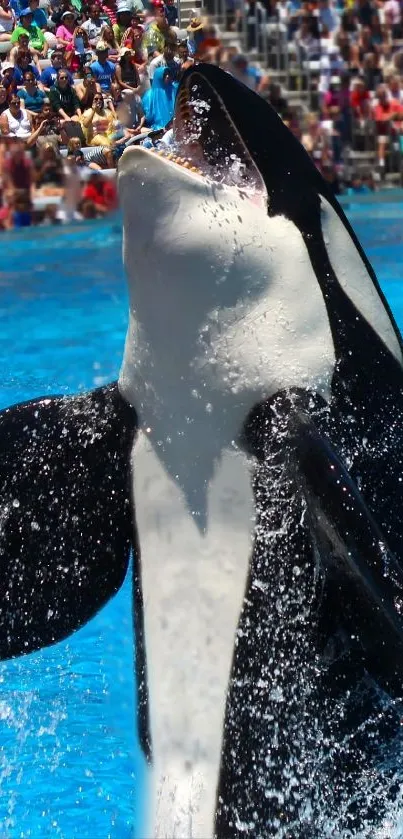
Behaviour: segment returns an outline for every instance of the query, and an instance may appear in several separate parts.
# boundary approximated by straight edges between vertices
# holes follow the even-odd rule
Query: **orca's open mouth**
[[[234,186],[261,197],[268,197],[263,178],[246,145],[233,122],[223,101],[211,83],[195,70],[182,81],[177,96],[173,126],[174,138],[173,149],[166,153],[168,159],[183,166],[195,175],[229,186]]]

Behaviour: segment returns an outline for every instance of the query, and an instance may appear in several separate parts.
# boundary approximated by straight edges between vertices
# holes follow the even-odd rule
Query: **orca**
[[[304,150],[268,104],[217,66],[200,64],[185,72],[178,90],[174,123],[175,150],[164,155],[141,147],[127,149],[119,163],[119,190],[123,216],[124,258],[129,290],[129,323],[119,381],[81,396],[38,399],[0,413],[1,563],[0,656],[19,656],[60,640],[87,622],[122,585],[132,549],[134,561],[134,615],[137,645],[138,723],[142,745],[153,771],[145,837],[289,839],[390,836],[400,800],[403,649],[402,458],[403,369],[401,337],[373,271],[339,204]]]

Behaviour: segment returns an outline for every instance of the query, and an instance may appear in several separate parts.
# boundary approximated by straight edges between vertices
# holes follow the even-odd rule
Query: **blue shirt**
[[[43,104],[43,100],[46,98],[46,94],[40,89],[36,89],[34,96],[30,94],[25,90],[23,89],[18,91],[18,95],[24,102],[27,109],[36,113],[40,113]]]
[[[15,82],[18,86],[23,84],[23,71],[18,67],[14,67],[14,71],[13,78]],[[39,80],[40,74],[36,66],[31,64],[30,63],[24,72],[28,70],[34,74],[36,80]]]
[[[100,85],[102,91],[106,92],[110,91],[112,79],[115,73],[115,65],[111,62],[107,60],[103,65],[98,61],[91,63],[90,67],[93,74],[96,80]]]
[[[41,81],[45,87],[49,88],[53,86],[57,78],[58,70],[52,66],[51,66],[44,69],[41,75]],[[72,85],[73,81],[73,76],[67,71],[65,71],[69,78],[69,81]]]

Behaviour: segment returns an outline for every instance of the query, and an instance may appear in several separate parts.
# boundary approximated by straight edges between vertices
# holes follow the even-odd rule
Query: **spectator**
[[[304,128],[301,139],[303,145],[315,162],[319,165],[325,150],[329,150],[331,146],[330,135],[328,130],[320,122],[318,115],[313,112],[306,115]]]
[[[357,47],[359,60],[360,64],[364,59],[367,54],[373,54],[371,53],[379,54],[379,50],[378,46],[374,43],[372,35],[372,31],[370,27],[362,27],[357,40]]]
[[[359,27],[356,16],[355,11],[351,8],[346,8],[342,15],[341,21],[340,30],[343,34],[348,36],[353,42],[358,38],[359,31]]]
[[[116,5],[115,0],[102,0],[101,5],[101,10],[102,14],[101,16],[109,21],[112,26],[116,24],[117,20],[117,9]]]
[[[64,184],[64,176],[62,160],[59,153],[53,143],[47,142],[41,148],[34,169],[34,182],[37,189],[42,189],[51,187],[53,191],[57,190],[62,192]]]
[[[403,104],[403,94],[402,83],[401,78],[397,75],[391,75],[387,80],[387,87],[388,97],[393,100],[397,100],[401,104]]]
[[[70,11],[76,16],[78,11],[75,7],[71,0],[52,0],[52,10],[51,21],[54,27],[56,28],[61,25],[62,21],[63,15],[66,11]]]
[[[8,100],[8,91],[4,84],[0,83],[0,115],[4,113],[8,108],[9,107]]]
[[[108,148],[112,148],[115,125],[117,119],[115,110],[105,106],[105,102],[102,93],[96,93],[93,98],[92,106],[83,114],[82,123],[87,139],[88,145],[95,146],[100,146]]]
[[[6,156],[6,164],[4,168],[3,176],[4,190],[9,196],[13,196],[17,190],[23,190],[30,194],[33,180],[32,163],[30,156],[27,153],[24,143],[19,140],[10,144],[8,152]]]
[[[125,91],[126,93],[138,94],[140,90],[140,80],[138,71],[136,65],[133,60],[131,50],[125,47],[120,50],[120,57],[116,67],[116,83],[121,92]]]
[[[9,95],[17,90],[16,73],[16,69],[11,62],[4,62],[1,69],[1,82],[3,86],[7,89]]]
[[[74,11],[68,10],[62,14],[61,22],[56,31],[56,36],[58,45],[63,51],[64,55],[65,65],[70,69],[77,69],[73,67],[75,55],[75,39],[76,23]]]
[[[389,98],[386,85],[382,84],[377,87],[377,102],[373,108],[373,117],[376,123],[377,135],[377,142],[378,164],[382,170],[385,166],[386,151],[392,138],[399,135],[403,116],[403,107],[398,100]]]
[[[0,42],[7,42],[11,41],[11,35],[16,24],[16,14],[10,6],[9,0],[0,0]]]
[[[36,64],[31,60],[31,53],[27,51],[19,50],[16,55],[13,75],[12,77],[17,87],[22,86],[24,73],[29,69],[33,74],[38,83],[40,80],[40,73]],[[11,79],[11,72],[10,77]]]
[[[101,40],[107,45],[108,49],[108,60],[114,63],[118,62],[119,54],[119,48],[115,38],[114,32],[112,27],[108,25],[104,25],[101,32]]]
[[[155,57],[156,54],[163,52],[164,45],[166,40],[175,41],[175,35],[170,28],[167,21],[163,0],[154,0],[153,6],[154,12],[154,17],[146,26],[146,30],[143,39],[143,45],[150,57]]]
[[[102,92],[109,93],[114,90],[113,85],[115,78],[115,64],[108,60],[108,45],[102,41],[99,41],[96,46],[96,50],[97,60],[90,65],[92,72],[97,83],[100,85]]]
[[[177,7],[175,1],[176,0],[165,0],[164,7],[166,19],[169,27],[174,27],[177,25],[178,15]]]
[[[321,29],[325,27],[328,32],[331,33],[335,32],[339,27],[340,23],[340,17],[338,13],[334,8],[331,0],[319,0],[318,7],[318,18]]]
[[[11,201],[11,210],[12,226],[17,229],[29,226],[32,224],[32,203],[29,191],[27,190],[18,190],[16,189],[13,194]]]
[[[314,61],[319,60],[321,51],[320,46],[320,39],[317,26],[317,22],[314,18],[306,16],[302,18],[301,24],[295,36],[295,42],[299,52],[300,60]]]
[[[65,64],[64,53],[60,48],[53,51],[51,58],[51,66],[45,68],[42,73],[40,78],[45,91],[49,91],[50,89],[55,83],[57,79],[57,75],[60,69],[66,69]],[[67,76],[68,74],[70,85],[73,81],[72,75],[66,70]]]
[[[327,53],[321,56],[320,61],[320,73],[318,89],[320,93],[325,93],[328,91],[331,77],[338,76],[345,70],[346,63],[341,56],[338,46],[334,44],[329,46]]]
[[[119,46],[123,45],[123,37],[127,30],[131,27],[132,15],[131,7],[128,5],[121,5],[118,9],[116,15],[116,22],[113,26],[113,30],[116,42]]]
[[[103,149],[89,148],[85,148],[85,155],[81,148],[79,138],[76,137],[69,140],[67,148],[67,156],[73,156],[77,164],[81,169],[83,166],[96,171],[101,170],[107,166],[107,162]]]
[[[179,58],[177,56],[177,43],[172,41],[165,41],[162,54],[157,56],[150,61],[148,73],[150,81],[152,82],[155,70],[159,67],[168,67],[174,80],[178,79],[180,64]]]
[[[193,58],[197,55],[200,46],[204,38],[203,23],[202,19],[199,17],[193,17],[190,22],[187,28],[188,38],[187,42],[189,55]]]
[[[60,122],[60,118],[54,113],[49,99],[44,99],[40,114],[32,118],[32,124],[35,130],[40,129],[38,135],[37,144],[41,145],[45,142],[51,142],[59,148],[62,144],[66,145],[68,141],[67,137]]]
[[[168,68],[160,67],[155,70],[152,87],[144,95],[142,100],[147,126],[155,130],[164,129],[173,117],[177,85],[174,81]]]
[[[250,63],[244,54],[236,53],[230,59],[229,65],[231,74],[248,87],[254,91],[259,92],[264,78],[262,71]]]
[[[21,107],[19,96],[16,94],[11,94],[9,102],[9,107],[0,115],[0,131],[2,135],[24,139],[28,139],[31,134],[31,122],[27,111]]]
[[[39,0],[28,0],[28,5],[32,13],[33,17],[33,24],[36,25],[39,29],[43,30],[47,30],[47,18],[45,13],[43,9],[39,8]]]
[[[13,44],[17,42],[20,34],[28,35],[30,48],[41,58],[46,58],[48,47],[44,34],[40,28],[33,22],[33,14],[30,8],[28,7],[22,10],[20,17],[20,23],[14,30],[10,39]]]
[[[144,26],[134,23],[125,33],[122,40],[123,46],[129,48],[132,54],[132,58],[138,69],[140,74],[144,73],[147,66],[148,57],[147,52],[143,47],[142,43],[144,34]]]
[[[178,48],[178,56],[180,67],[181,73],[186,71],[190,67],[194,64],[194,59],[190,58],[187,43],[186,41],[180,41]]]
[[[39,89],[34,75],[30,69],[24,72],[24,86],[17,92],[20,98],[23,102],[27,111],[30,116],[40,113],[42,109],[44,99],[46,98],[44,91]]]
[[[83,200],[90,201],[94,204],[97,210],[103,214],[115,209],[117,205],[117,197],[116,188],[112,181],[106,178],[100,172],[94,172],[90,177],[83,191]]]
[[[379,57],[377,53],[368,53],[363,60],[363,78],[366,86],[369,91],[373,91],[382,83],[383,79],[382,71],[379,65]]]
[[[57,76],[57,80],[51,88],[49,92],[49,97],[53,110],[61,119],[63,124],[79,120],[81,116],[80,102],[74,89],[69,80],[69,75],[65,69],[60,69]]]
[[[16,64],[16,57],[19,52],[29,53],[30,57],[29,61],[37,66],[39,72],[40,72],[39,65],[39,60],[36,51],[32,49],[29,44],[29,36],[25,30],[22,30],[19,35],[15,46],[14,46],[9,54],[9,59],[12,63]]]
[[[86,32],[88,36],[90,46],[95,47],[100,39],[103,26],[103,22],[100,15],[100,7],[96,2],[90,5],[90,15],[88,20],[83,23],[83,28]]]
[[[83,77],[79,84],[75,84],[75,91],[80,101],[80,106],[83,112],[92,106],[93,100],[95,93],[101,92],[101,88],[97,83],[91,68],[87,66],[83,68]]]
[[[271,83],[268,87],[268,100],[272,106],[283,120],[288,111],[288,104],[286,99],[282,95],[281,90],[281,86],[277,83]]]
[[[371,0],[356,0],[356,3],[354,7],[354,12],[359,23],[363,27],[371,27],[372,20],[374,9],[370,1]]]
[[[355,117],[360,119],[365,118],[368,112],[368,104],[371,101],[369,92],[365,85],[365,82],[363,78],[357,78],[354,82],[350,97],[351,106]]]
[[[139,135],[146,135],[149,133],[149,129],[145,125],[145,116],[141,98],[140,96],[135,95],[129,99],[127,98],[117,105],[117,113],[121,123],[132,129],[131,134],[132,135],[128,142]]]

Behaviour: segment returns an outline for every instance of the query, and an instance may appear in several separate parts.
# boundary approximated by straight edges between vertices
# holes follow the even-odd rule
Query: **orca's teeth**
[[[184,168],[193,173],[203,177],[204,175],[201,169],[193,165],[193,160],[180,157],[169,151],[164,149],[156,149],[154,146],[150,151],[155,154],[166,159],[175,164]]]

